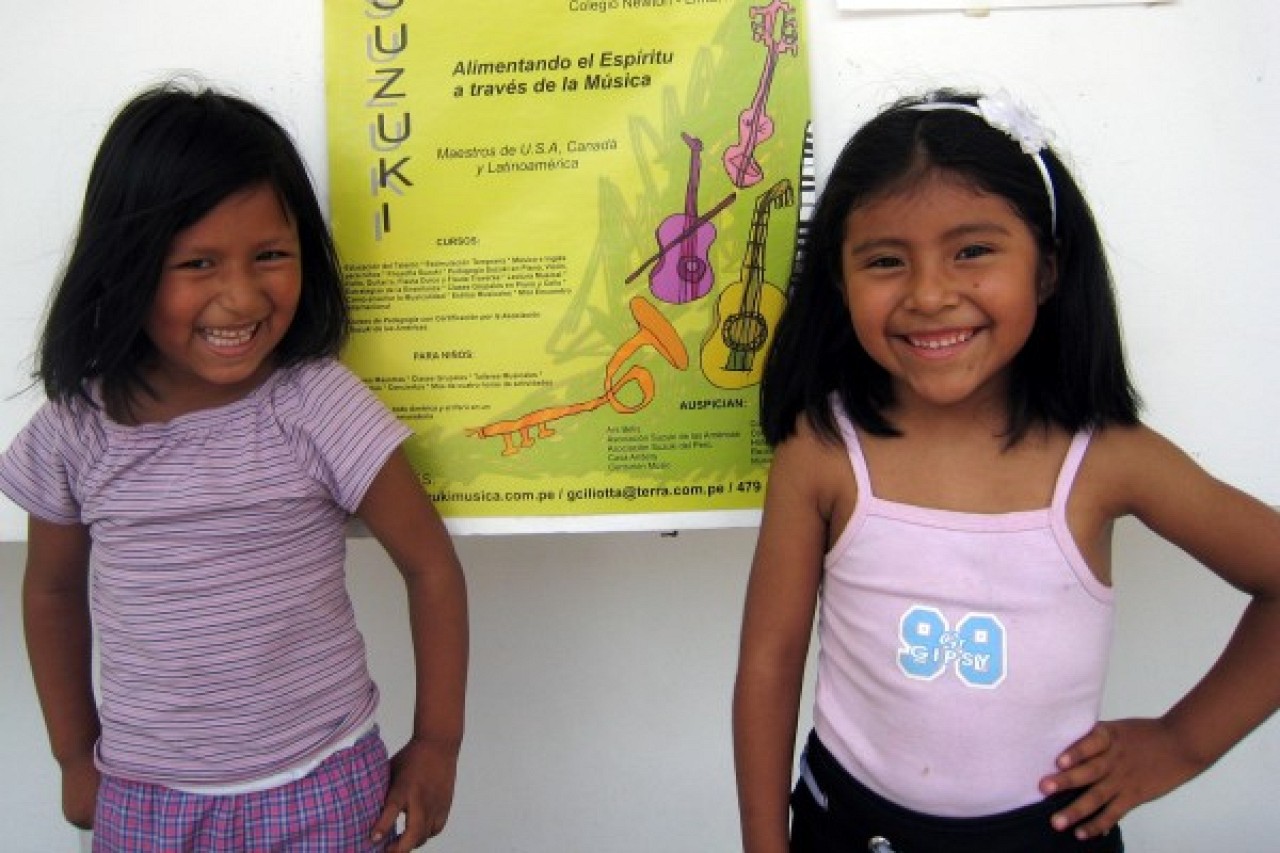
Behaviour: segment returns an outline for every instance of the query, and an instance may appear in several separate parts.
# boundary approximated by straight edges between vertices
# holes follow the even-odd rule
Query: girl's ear
[[[1043,305],[1056,291],[1058,280],[1058,271],[1056,253],[1046,253],[1042,259],[1036,285],[1037,305]]]

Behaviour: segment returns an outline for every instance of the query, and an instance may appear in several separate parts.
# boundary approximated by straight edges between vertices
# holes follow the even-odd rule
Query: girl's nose
[[[950,276],[940,269],[926,265],[916,269],[910,277],[905,302],[908,308],[924,312],[935,312],[954,305],[957,298],[956,290]]]
[[[219,294],[219,302],[226,309],[237,312],[248,312],[258,309],[266,299],[264,292],[253,270],[238,266],[228,266],[222,278]]]

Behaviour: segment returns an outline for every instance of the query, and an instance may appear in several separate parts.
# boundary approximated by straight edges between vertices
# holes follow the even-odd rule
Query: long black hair
[[[286,131],[261,108],[241,98],[182,81],[172,81],[139,93],[119,110],[103,137],[89,176],[79,225],[71,252],[51,300],[38,349],[35,375],[51,400],[91,399],[88,384],[99,380],[107,410],[128,412],[135,393],[150,391],[142,376],[155,350],[143,329],[158,286],[165,257],[177,232],[196,223],[229,195],[263,182],[272,186],[299,233],[303,282],[299,306],[290,327],[274,352],[282,367],[306,358],[337,354],[347,334],[349,319],[336,252],[304,162]]]
[[[831,405],[833,393],[852,422],[875,435],[898,435],[887,413],[895,401],[891,376],[867,354],[853,332],[843,290],[841,254],[848,215],[860,206],[936,171],[956,175],[980,190],[1005,198],[1034,233],[1043,259],[1053,259],[1056,287],[1039,309],[1030,338],[1011,363],[1006,438],[1013,444],[1034,424],[1056,424],[1069,431],[1137,421],[1139,401],[1126,369],[1110,270],[1096,222],[1076,182],[1050,147],[1039,152],[1051,178],[1056,200],[1056,222],[1045,182],[1034,161],[1012,138],[977,115],[958,109],[914,109],[922,103],[976,104],[979,96],[942,90],[896,102],[858,130],[842,149],[814,209],[803,260],[791,283],[789,296],[765,364],[760,392],[761,426],[765,439],[774,446],[792,434],[802,412],[820,435],[838,437]]]

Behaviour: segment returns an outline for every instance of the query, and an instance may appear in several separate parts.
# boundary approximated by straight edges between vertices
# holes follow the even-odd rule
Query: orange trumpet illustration
[[[509,456],[534,445],[536,439],[554,436],[556,431],[548,426],[552,421],[594,410],[608,403],[615,412],[625,415],[634,414],[649,405],[656,392],[656,383],[651,371],[640,365],[633,365],[619,376],[618,372],[626,361],[644,346],[651,346],[669,363],[678,370],[686,370],[689,363],[687,350],[674,327],[653,305],[642,297],[636,296],[628,303],[638,331],[617,349],[605,367],[603,394],[577,403],[539,409],[513,419],[498,421],[466,431],[468,435],[483,438],[502,436],[504,444],[502,455]],[[640,390],[640,400],[630,404],[619,398],[620,391],[632,383]]]

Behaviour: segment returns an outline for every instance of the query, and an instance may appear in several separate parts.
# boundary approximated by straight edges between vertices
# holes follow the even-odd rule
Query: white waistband
[[[277,787],[294,782],[308,775],[330,757],[343,750],[351,747],[363,737],[375,730],[376,722],[371,718],[366,724],[320,753],[308,759],[303,763],[266,777],[228,785],[170,785],[166,786],[183,792],[208,796],[225,796],[257,792]]]

